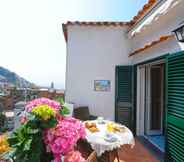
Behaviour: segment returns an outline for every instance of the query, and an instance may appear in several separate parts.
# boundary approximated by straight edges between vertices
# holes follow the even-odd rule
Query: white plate
[[[106,137],[103,139],[108,142],[116,142],[118,139],[115,137],[108,138]]]

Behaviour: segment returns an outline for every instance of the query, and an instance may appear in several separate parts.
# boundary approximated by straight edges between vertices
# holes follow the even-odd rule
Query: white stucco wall
[[[169,10],[167,14],[159,16],[158,20],[154,21],[151,25],[145,27],[142,31],[143,32],[138,33],[132,38],[130,39],[132,40],[131,44],[132,44],[131,48],[131,52],[143,47],[147,44],[151,43],[153,41],[157,40],[161,37],[160,36],[173,34],[172,32],[183,20],[184,22],[184,1],[181,1],[183,2],[179,4],[173,8]],[[132,57],[133,64],[136,63],[151,59],[162,55],[167,53],[171,53],[179,51],[184,50],[184,46],[183,43],[178,43],[176,39],[174,38],[154,46],[151,48],[147,50]],[[129,35],[130,35],[133,30],[132,29],[129,33]],[[142,23],[140,22],[141,23],[137,25],[139,25]]]
[[[90,113],[94,115],[102,116],[108,119],[114,119],[115,103],[115,65],[126,65],[130,63],[128,56],[129,51],[128,51],[130,43],[128,41],[125,32],[127,27],[114,27],[90,26],[88,27],[73,25],[68,27],[67,57],[66,80],[66,101],[75,103],[76,106],[83,105],[89,105]],[[110,92],[98,92],[94,91],[94,80],[111,80],[111,88]]]
[[[179,51],[184,50],[184,43],[178,43],[176,39],[172,38],[156,45],[146,50],[131,57],[127,56],[134,51],[153,41],[158,40],[162,36],[171,34],[173,29],[175,29],[184,19],[184,3],[181,4],[170,10],[170,12],[164,15],[160,16],[158,20],[153,22],[152,25],[146,27],[142,32],[135,35],[136,36],[128,40],[128,36],[126,27],[85,26],[71,25],[67,26],[68,33],[67,52],[66,82],[66,101],[74,103],[77,106],[89,106],[90,113],[95,115],[102,116],[109,119],[114,119],[115,89],[115,65],[123,65],[140,63],[144,61],[152,59],[168,53],[173,53]],[[94,92],[94,80],[111,80],[111,92]]]

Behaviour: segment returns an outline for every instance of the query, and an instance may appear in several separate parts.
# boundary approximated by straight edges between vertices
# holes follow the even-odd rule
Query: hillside
[[[6,83],[11,84],[9,85],[14,85],[14,86],[22,88],[26,87],[30,87],[35,86],[33,85],[35,84],[31,83],[25,79],[16,74],[17,73],[12,72],[9,70],[5,68],[0,66],[0,82],[1,84]]]

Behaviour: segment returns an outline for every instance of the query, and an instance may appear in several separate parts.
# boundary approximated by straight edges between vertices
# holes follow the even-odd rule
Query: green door
[[[166,150],[167,160],[165,161],[172,162],[184,162],[184,52],[180,52],[180,53],[173,54],[168,56],[167,58],[166,71],[166,80],[167,84],[166,93],[167,99],[166,124]]]
[[[132,131],[133,129],[133,81],[133,67],[131,66],[117,66],[116,69],[116,94],[115,101],[116,99],[115,108],[115,121],[123,124],[130,128]]]

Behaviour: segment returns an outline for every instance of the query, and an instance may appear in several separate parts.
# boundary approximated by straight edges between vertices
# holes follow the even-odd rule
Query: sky
[[[55,87],[58,88],[64,89],[65,85],[66,48],[66,43],[63,36],[62,27],[62,23],[69,21],[128,21],[138,12],[147,1],[148,0],[0,0],[0,65],[16,73],[29,81],[41,86],[50,86],[51,82],[54,82]]]

